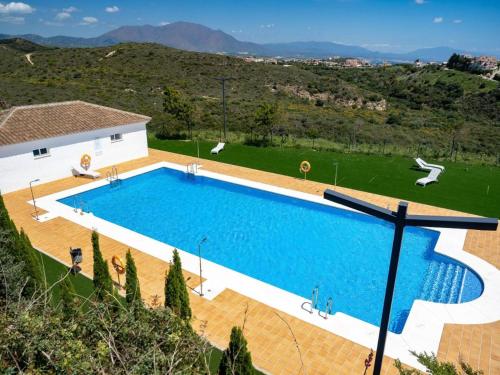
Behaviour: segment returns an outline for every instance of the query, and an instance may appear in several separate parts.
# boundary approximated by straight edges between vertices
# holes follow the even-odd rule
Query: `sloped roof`
[[[150,117],[81,101],[70,101],[65,102],[13,107],[0,113],[0,146],[25,142],[83,132],[123,125],[151,121]]]

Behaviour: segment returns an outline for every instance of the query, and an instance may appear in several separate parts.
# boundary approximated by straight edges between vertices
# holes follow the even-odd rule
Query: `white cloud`
[[[24,24],[25,22],[25,18],[20,16],[3,16],[5,17],[0,17],[0,22],[2,22],[14,24]]]
[[[442,23],[444,20],[444,18],[442,17],[436,17],[433,19],[433,23]]]
[[[418,5],[422,5],[427,2],[424,0],[415,0],[415,3]]]
[[[82,20],[81,25],[92,25],[98,23],[98,19],[94,17],[86,16],[88,17],[83,17]]]
[[[235,30],[231,30],[231,34],[232,33],[236,34],[243,33],[243,30],[242,29],[239,29]]]
[[[78,11],[77,7],[71,6],[67,8],[63,8],[63,12],[68,13],[73,13]]]
[[[115,6],[109,6],[105,8],[105,11],[109,13],[116,13],[120,11],[119,7]]]
[[[264,24],[260,25],[260,28],[274,28],[275,26],[275,24]]]
[[[170,24],[171,23],[167,21],[163,21],[159,23],[159,26],[165,26]]]
[[[19,2],[11,2],[9,3],[5,3],[7,4],[0,3],[0,14],[29,14],[34,13],[35,9],[29,5],[25,3]]]
[[[71,18],[71,14],[67,12],[59,12],[55,17],[56,20],[61,21],[66,20],[70,18]]]
[[[452,21],[454,22],[452,23],[459,24],[463,22],[461,19],[456,19]]]

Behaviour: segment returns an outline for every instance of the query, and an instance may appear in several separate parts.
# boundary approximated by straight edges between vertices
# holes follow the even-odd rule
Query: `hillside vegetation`
[[[194,129],[220,129],[222,120],[220,83],[213,78],[221,76],[234,77],[227,85],[229,128],[234,131],[253,132],[255,112],[263,102],[277,105],[278,117],[275,131],[287,139],[301,137],[318,137],[350,145],[391,143],[406,149],[420,145],[438,155],[447,157],[455,151],[486,154],[495,156],[500,148],[500,91],[498,82],[485,80],[473,75],[432,66],[419,69],[409,66],[399,66],[359,69],[333,69],[296,64],[291,66],[249,63],[237,58],[177,50],[153,44],[122,44],[117,46],[98,48],[39,50],[32,54],[33,67],[25,60],[24,52],[6,45],[0,46],[0,98],[12,105],[79,99],[146,114],[154,117],[150,127],[156,128],[168,119],[163,112],[163,88],[170,87],[176,89],[193,107]]]

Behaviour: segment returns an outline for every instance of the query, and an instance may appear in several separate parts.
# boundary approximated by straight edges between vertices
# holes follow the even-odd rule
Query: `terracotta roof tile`
[[[14,107],[0,113],[0,146],[4,145],[13,144],[83,132],[116,126],[150,121],[150,117],[89,103],[81,101],[66,102]]]

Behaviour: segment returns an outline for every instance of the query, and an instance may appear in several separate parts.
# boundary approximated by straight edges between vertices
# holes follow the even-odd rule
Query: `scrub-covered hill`
[[[461,72],[449,71],[437,66],[430,66],[418,69],[411,66],[400,66],[354,69],[315,67],[298,63],[289,66],[247,62],[242,59],[220,55],[182,51],[154,44],[128,44],[97,48],[66,48],[35,51],[31,56],[35,64],[31,66],[25,58],[25,52],[7,45],[0,45],[0,98],[11,105],[16,105],[75,99],[80,99],[151,115],[153,128],[166,121],[163,112],[163,87],[176,88],[194,109],[194,127],[200,129],[219,129],[222,117],[220,101],[221,87],[215,77],[225,76],[235,78],[227,83],[228,113],[230,130],[251,133],[254,128],[255,111],[261,103],[277,104],[278,110],[277,132],[294,137],[318,137],[349,145],[366,144],[375,146],[383,143],[399,145],[402,149],[421,144],[443,156],[449,154],[450,144],[462,151],[495,155],[500,147],[500,94],[499,83]]]

